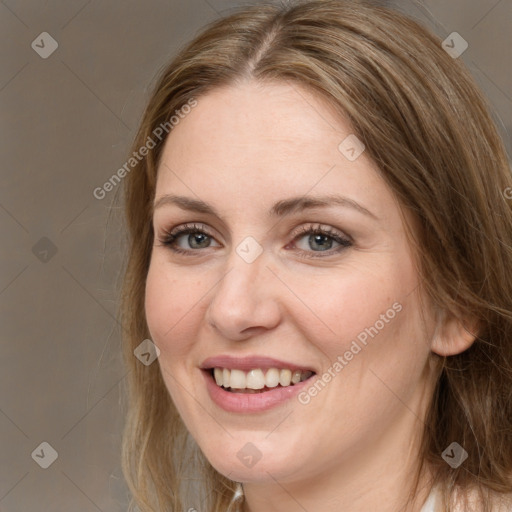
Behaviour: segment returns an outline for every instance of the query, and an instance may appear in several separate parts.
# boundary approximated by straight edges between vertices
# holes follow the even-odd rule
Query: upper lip
[[[217,356],[211,357],[203,361],[200,367],[202,369],[220,368],[235,369],[246,371],[253,369],[269,369],[271,368],[309,371],[316,373],[315,370],[308,366],[285,361],[265,356],[254,356],[236,357],[228,355],[221,355]]]

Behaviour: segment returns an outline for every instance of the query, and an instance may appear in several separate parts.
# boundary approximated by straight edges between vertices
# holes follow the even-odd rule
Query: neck
[[[243,512],[302,512],[312,510],[321,510],[325,512],[366,512],[370,510],[379,510],[379,512],[419,512],[428,496],[431,489],[432,475],[428,469],[424,469],[419,476],[417,490],[412,489],[417,468],[401,464],[402,460],[398,458],[382,467],[376,467],[372,470],[362,471],[356,475],[348,471],[329,472],[321,475],[313,481],[283,483],[276,481],[264,484],[244,484],[244,498]]]

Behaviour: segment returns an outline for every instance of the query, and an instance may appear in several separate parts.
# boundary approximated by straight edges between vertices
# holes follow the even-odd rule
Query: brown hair
[[[150,98],[133,145],[134,152],[146,144],[149,136],[156,144],[125,178],[125,206],[130,246],[122,298],[125,358],[129,371],[128,410],[123,438],[123,472],[137,505],[144,511],[187,511],[187,487],[194,478],[204,493],[203,511],[225,512],[236,484],[216,471],[208,462],[188,434],[170,398],[156,363],[146,367],[135,358],[132,351],[149,335],[144,312],[144,294],[153,241],[151,210],[158,166],[165,138],[156,141],[155,131],[191,99],[197,100],[213,89],[247,80],[291,82],[322,95],[337,113],[349,119],[354,133],[360,138],[400,203],[418,222],[411,241],[415,247],[426,297],[441,311],[465,322],[469,318],[478,322],[478,338],[467,351],[448,357],[432,356],[440,370],[423,434],[422,452],[418,454],[420,464],[432,466],[436,484],[443,490],[444,509],[452,511],[454,496],[475,488],[485,501],[481,510],[489,511],[491,493],[512,493],[512,201],[504,197],[512,182],[505,149],[489,113],[488,104],[459,59],[450,58],[435,35],[399,12],[366,2],[317,0],[278,5],[249,6],[211,23],[164,68]],[[468,460],[453,470],[440,455],[455,440],[468,452]]]

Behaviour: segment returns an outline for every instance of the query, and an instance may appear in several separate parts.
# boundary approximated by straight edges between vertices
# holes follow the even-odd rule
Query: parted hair
[[[348,121],[400,204],[417,222],[409,237],[418,259],[422,289],[431,304],[445,315],[478,325],[475,341],[465,352],[449,356],[430,355],[439,372],[423,430],[419,466],[433,468],[434,484],[441,488],[445,511],[456,510],[454,498],[474,489],[484,499],[480,511],[491,511],[491,496],[512,492],[512,187],[510,165],[488,103],[462,62],[449,56],[436,35],[404,14],[369,1],[313,0],[243,7],[206,25],[158,74],[133,143],[133,151],[145,145],[150,136],[155,142],[145,158],[139,160],[123,182],[128,247],[121,300],[124,360],[129,372],[126,394],[127,411],[122,443],[122,468],[136,506],[144,512],[187,511],[191,506],[191,493],[202,500],[201,511],[226,512],[236,484],[213,468],[186,430],[164,384],[158,364],[144,366],[134,356],[133,351],[149,334],[144,311],[144,294],[154,235],[151,219],[158,166],[166,138],[155,139],[155,131],[191,99],[198,101],[211,90],[252,80],[264,83],[281,82],[299,85],[325,98],[334,111]],[[469,456],[457,469],[449,466],[441,454],[455,440]]]

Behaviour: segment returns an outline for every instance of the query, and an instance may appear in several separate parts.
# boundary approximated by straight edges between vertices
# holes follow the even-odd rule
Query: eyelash
[[[293,238],[293,242],[307,235],[324,235],[332,239],[341,245],[334,250],[318,251],[309,251],[299,250],[299,256],[305,258],[321,258],[331,256],[340,252],[352,245],[352,241],[348,238],[342,236],[336,232],[330,229],[323,229],[319,226],[308,225],[310,226],[303,226]],[[188,250],[180,248],[175,245],[176,240],[181,236],[185,234],[203,234],[209,237],[214,238],[210,233],[201,226],[196,224],[187,224],[177,228],[163,231],[163,236],[159,239],[160,243],[172,250],[174,252],[180,254],[191,255],[201,251],[197,249]],[[323,253],[328,253],[324,256],[319,254]],[[196,257],[198,254],[194,254]]]

